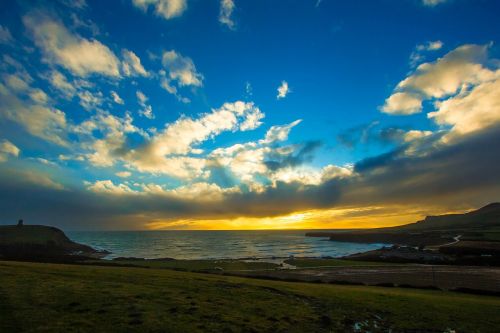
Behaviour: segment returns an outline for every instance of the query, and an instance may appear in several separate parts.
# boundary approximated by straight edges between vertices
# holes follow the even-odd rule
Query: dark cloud
[[[74,229],[97,228],[120,228],[124,229],[141,228],[148,222],[157,219],[201,218],[205,219],[228,218],[243,216],[258,217],[280,215],[296,211],[318,208],[406,205],[425,207],[437,207],[455,209],[466,205],[473,207],[500,200],[500,179],[498,169],[500,154],[497,148],[500,141],[500,128],[496,127],[482,132],[465,136],[451,145],[436,145],[424,155],[414,156],[405,154],[405,149],[397,149],[392,152],[361,161],[355,165],[356,174],[350,177],[332,179],[316,186],[293,183],[278,182],[275,187],[270,187],[261,193],[245,192],[228,195],[221,201],[186,200],[162,195],[130,194],[119,195],[99,194],[75,188],[63,189],[51,189],[25,181],[14,172],[4,169],[0,175],[0,218],[2,223],[12,223],[21,217],[32,223],[45,223]],[[303,148],[307,152],[313,148]]]
[[[274,150],[272,153],[267,156],[265,163],[268,169],[275,171],[282,168],[289,167],[295,167],[311,161],[314,157],[314,153],[322,146],[322,141],[309,141],[304,143],[296,145],[293,150],[288,154],[281,154]]]
[[[344,146],[351,149],[360,144],[364,144],[370,141],[374,136],[373,132],[378,132],[376,126],[380,123],[377,121],[373,121],[373,122],[354,127],[346,130],[341,133],[337,136],[337,141]]]

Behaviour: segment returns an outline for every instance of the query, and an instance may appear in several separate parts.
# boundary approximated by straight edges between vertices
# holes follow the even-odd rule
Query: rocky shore
[[[87,245],[77,243],[72,241],[66,236],[62,230],[54,227],[39,225],[12,225],[0,226],[0,259],[15,260],[23,260],[49,262],[64,262],[82,260],[90,258],[101,258],[110,252],[97,250]]]

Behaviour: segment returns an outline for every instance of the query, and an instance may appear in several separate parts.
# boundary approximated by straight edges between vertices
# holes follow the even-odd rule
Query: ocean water
[[[300,257],[337,257],[379,248],[385,244],[363,244],[338,242],[330,241],[326,238],[310,237],[305,236],[306,230],[291,230],[269,231],[264,231],[103,231],[67,232],[68,236],[73,240],[80,243],[89,245],[97,249],[103,249],[113,252],[107,258],[121,257],[162,258],[168,257],[178,259],[219,259],[228,258],[232,259],[247,258],[282,258],[291,256]]]

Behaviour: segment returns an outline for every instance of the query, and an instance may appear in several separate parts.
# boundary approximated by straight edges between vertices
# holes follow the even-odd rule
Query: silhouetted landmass
[[[58,228],[40,225],[9,225],[5,226],[0,226],[0,258],[7,259],[11,259],[41,261],[70,261],[82,259],[90,257],[98,257],[108,253],[105,251],[98,251],[89,246],[77,243],[72,241]]]
[[[493,203],[479,209],[465,214],[452,214],[437,216],[428,216],[424,220],[402,226],[351,231],[311,232],[306,234],[306,236],[319,237],[328,237],[334,241],[365,243],[379,243],[396,244],[414,246],[431,246],[442,245],[455,242],[458,235],[461,241],[467,240],[473,242],[496,242],[500,241],[500,203]],[[448,247],[453,248],[451,243]],[[477,243],[473,245],[481,245]]]

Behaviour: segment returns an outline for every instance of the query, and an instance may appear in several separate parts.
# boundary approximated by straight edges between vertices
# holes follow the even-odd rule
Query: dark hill
[[[338,241],[364,243],[381,243],[400,244],[416,246],[425,245],[439,245],[454,241],[456,236],[461,235],[461,240],[492,240],[497,241],[500,234],[500,203],[492,203],[477,210],[462,214],[451,214],[436,216],[429,216],[418,222],[401,226],[393,227],[347,231],[338,230],[329,232],[311,232],[306,234],[306,236],[320,237],[330,237],[331,240]]]
[[[421,231],[442,230],[478,229],[495,227],[496,226],[500,227],[500,203],[492,203],[477,210],[476,210],[463,214],[451,214],[435,216],[428,216],[423,220],[412,224],[391,228],[386,228],[384,229],[401,230],[417,230]]]
[[[95,250],[89,246],[77,243],[72,241],[58,228],[40,225],[25,225],[21,226],[11,225],[0,226],[0,257],[7,259],[22,259],[39,260],[68,259],[80,257],[97,257],[106,253]]]

